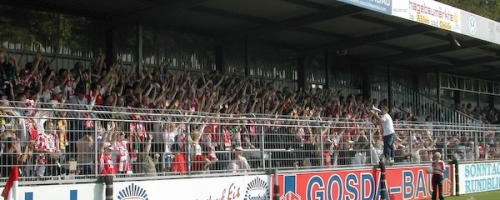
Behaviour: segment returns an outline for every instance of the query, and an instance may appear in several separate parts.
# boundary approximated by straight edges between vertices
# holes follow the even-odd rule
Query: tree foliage
[[[439,0],[439,1],[452,6],[457,7],[470,12],[489,18],[498,21],[500,21],[500,0]]]
[[[32,44],[40,44],[58,47],[65,47],[73,49],[78,49],[85,45],[89,40],[88,34],[86,34],[90,27],[90,22],[85,18],[65,15],[47,12],[41,12],[25,9],[21,9],[13,7],[2,6],[0,9],[0,29],[2,30],[0,33],[0,40],[12,42],[21,43],[26,47]]]

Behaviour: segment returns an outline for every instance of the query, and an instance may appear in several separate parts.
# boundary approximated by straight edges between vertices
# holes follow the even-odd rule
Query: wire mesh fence
[[[232,173],[249,173],[273,168],[286,169],[343,168],[375,165],[383,156],[384,145],[381,126],[375,124],[370,116],[353,120],[348,116],[333,118],[323,118],[315,116],[292,117],[288,116],[247,114],[243,115],[229,115],[214,113],[200,113],[193,110],[173,110],[146,108],[89,106],[76,104],[44,104],[32,102],[4,102],[0,107],[1,154],[0,159],[0,171],[4,183],[8,177],[12,166],[20,164],[22,171],[22,179],[26,182],[35,182],[40,180],[69,179],[77,181],[94,180],[96,176],[110,173],[107,169],[112,168],[117,177],[171,177],[181,175],[194,175]],[[398,121],[394,124],[396,132],[395,145],[395,164],[417,164],[430,162],[431,154],[436,151],[442,152],[445,159],[457,158],[464,161],[500,159],[500,146],[499,127],[491,125],[472,126],[465,124],[439,123],[418,123]]]

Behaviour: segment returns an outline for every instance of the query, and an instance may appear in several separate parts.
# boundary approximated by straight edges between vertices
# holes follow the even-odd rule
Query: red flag
[[[17,198],[17,192],[19,177],[19,167],[17,166],[13,166],[10,176],[8,180],[2,193],[2,198],[3,196],[5,200],[16,200]]]

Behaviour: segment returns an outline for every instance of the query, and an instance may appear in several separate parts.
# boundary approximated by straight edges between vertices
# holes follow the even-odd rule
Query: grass
[[[465,195],[455,196],[445,197],[445,200],[466,200],[473,199],[470,197],[473,197],[474,200],[491,200],[500,199],[500,190],[498,190],[496,191],[486,192],[470,194]]]

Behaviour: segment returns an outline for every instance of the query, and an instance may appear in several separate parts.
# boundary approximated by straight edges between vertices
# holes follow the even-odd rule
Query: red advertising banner
[[[379,200],[381,195],[380,184],[380,170],[372,169],[362,169],[364,170],[336,171],[288,174],[282,174],[278,176],[278,183],[280,187],[280,200],[375,200]],[[390,168],[386,170],[387,200],[418,199],[425,199],[430,198],[432,194],[431,183],[431,175],[426,172],[427,167],[423,166],[419,167],[412,167]],[[452,165],[446,167],[443,191],[443,195],[450,195],[452,188]]]

